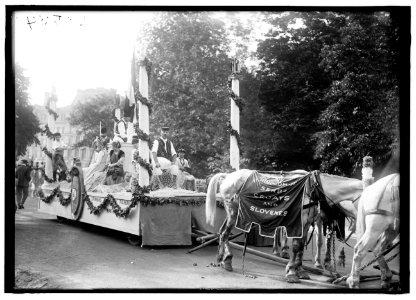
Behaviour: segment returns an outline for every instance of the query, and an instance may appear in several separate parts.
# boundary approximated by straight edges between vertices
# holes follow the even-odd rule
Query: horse
[[[323,211],[316,219],[314,223],[311,227],[315,234],[316,242],[316,253],[314,257],[314,267],[322,269],[329,269],[329,261],[325,260],[322,266],[321,259],[322,247],[324,243],[323,233],[323,229],[325,216]],[[275,255],[286,259],[290,259],[289,249],[288,242],[288,238],[285,232],[285,228],[281,227],[277,229],[272,248],[272,253]],[[357,214],[357,210],[360,197],[355,198],[357,199],[351,199],[339,202],[338,204],[342,212],[350,219],[351,223],[349,228],[353,233],[355,230],[355,222]],[[326,253],[325,258],[329,257],[330,254]],[[329,251],[328,247],[326,250]],[[348,241],[344,241],[345,243]]]
[[[315,172],[319,178],[323,190],[326,198],[321,201],[322,205],[315,205],[308,196],[304,197],[303,202],[303,207],[301,213],[304,235],[300,238],[293,238],[292,249],[292,255],[286,267],[286,280],[293,283],[300,282],[300,279],[309,279],[310,277],[302,267],[303,251],[307,235],[307,229],[311,226],[312,222],[316,221],[322,211],[321,206],[331,206],[340,202],[355,199],[360,196],[363,188],[360,180],[331,175],[323,173]],[[224,199],[224,207],[227,215],[225,225],[220,229],[219,236],[219,244],[217,260],[224,269],[228,271],[232,271],[232,254],[228,240],[230,233],[236,222],[238,210],[238,201],[235,201],[236,197],[243,187],[248,177],[258,171],[242,169],[229,174],[223,173],[219,173],[213,176],[207,188],[206,203],[206,220],[209,225],[213,225],[215,219],[216,203],[216,193],[219,184],[220,193]],[[297,174],[300,176],[305,176],[306,171],[283,172],[282,175],[288,174],[292,176]],[[221,184],[218,183],[222,180]]]
[[[370,249],[375,255],[379,264],[381,273],[381,288],[389,288],[392,277],[392,273],[389,268],[382,254],[391,244],[394,239],[399,235],[400,198],[399,194],[400,180],[400,176],[397,172],[380,179],[365,189],[362,194],[358,207],[356,230],[356,235],[358,241],[354,248],[354,253],[351,271],[350,275],[347,279],[347,285],[351,288],[359,288],[360,274],[359,275],[361,263]]]

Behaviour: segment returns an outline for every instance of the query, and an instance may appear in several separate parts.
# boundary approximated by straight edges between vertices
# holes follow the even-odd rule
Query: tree
[[[377,163],[382,163],[389,154],[392,146],[397,143],[398,105],[397,75],[393,72],[397,54],[392,46],[395,32],[391,25],[389,15],[385,13],[360,13],[307,12],[306,13],[289,13],[277,16],[269,16],[268,21],[275,26],[269,34],[269,38],[258,45],[258,57],[262,60],[260,73],[262,80],[259,96],[264,107],[274,115],[272,126],[276,130],[272,139],[280,139],[281,143],[274,150],[277,156],[285,158],[291,167],[320,167],[322,171],[348,176],[354,174],[356,165],[366,153],[372,155]],[[292,26],[302,19],[303,26]],[[388,124],[394,124],[391,129]]]
[[[398,143],[399,101],[398,78],[394,71],[394,66],[397,60],[397,55],[392,46],[393,32],[389,13],[376,13],[374,14],[354,14],[344,17],[343,24],[339,30],[339,37],[323,48],[321,52],[323,59],[321,64],[325,71],[333,80],[324,98],[328,105],[321,115],[319,121],[325,129],[315,135],[317,143],[315,155],[323,159],[322,168],[327,171],[343,174],[357,173],[357,164],[364,156],[369,154],[375,158],[376,163],[384,165],[391,156],[392,148]]]
[[[17,63],[14,71],[15,87],[15,160],[20,155],[24,155],[26,152],[26,148],[33,143],[41,144],[36,136],[41,130],[39,121],[33,112],[33,107],[29,103],[29,96],[27,91],[30,83],[28,78],[24,74],[24,69]]]
[[[171,126],[172,138],[176,147],[185,148],[192,165],[193,173],[198,177],[203,177],[209,173],[208,158],[224,154],[228,149],[228,135],[225,129],[226,123],[229,119],[229,101],[227,83],[227,78],[229,74],[229,59],[226,54],[225,34],[224,25],[221,21],[211,18],[207,12],[168,12],[160,15],[156,25],[148,30],[147,35],[148,41],[147,54],[153,65],[150,96],[154,105],[150,123],[152,135],[158,135],[158,130],[162,125],[167,124]]]
[[[116,92],[114,89],[102,89],[90,89],[79,92],[74,100],[73,109],[70,116],[70,124],[74,126],[79,126],[84,135],[82,140],[74,146],[91,146],[92,141],[100,134],[99,132],[100,120],[103,127],[107,128],[107,134],[111,136],[113,133],[113,111],[115,106]]]

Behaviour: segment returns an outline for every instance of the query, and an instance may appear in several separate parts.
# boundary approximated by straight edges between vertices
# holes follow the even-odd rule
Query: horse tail
[[[218,181],[223,178],[228,174],[224,173],[218,173],[212,177],[210,181],[207,189],[206,202],[205,212],[206,214],[206,220],[207,224],[213,226],[214,224],[216,208],[216,194],[218,186]]]

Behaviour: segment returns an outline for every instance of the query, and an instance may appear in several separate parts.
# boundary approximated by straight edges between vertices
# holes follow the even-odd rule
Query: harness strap
[[[245,232],[244,241],[244,247],[242,257],[242,269],[243,275],[244,273],[245,268],[244,270],[245,255],[247,247],[247,243],[248,235],[251,230],[251,227],[249,232]]]
[[[364,214],[366,215],[377,214],[387,216],[394,216],[394,214],[392,212],[381,209],[372,209],[368,211]]]
[[[302,209],[304,209],[314,206],[316,206],[320,203],[317,201],[313,201],[309,202],[309,203],[302,206]]]

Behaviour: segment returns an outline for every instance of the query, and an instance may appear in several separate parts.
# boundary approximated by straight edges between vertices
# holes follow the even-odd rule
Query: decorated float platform
[[[134,237],[141,237],[141,246],[181,245],[192,245],[192,229],[210,233],[218,232],[226,215],[222,200],[218,194],[217,201],[217,217],[213,228],[205,223],[205,193],[181,189],[167,188],[146,193],[121,191],[105,193],[101,192],[82,192],[75,182],[45,183],[42,187],[43,194],[38,201],[38,211],[52,215],[56,215],[58,219],[68,219],[103,227],[126,233]]]

